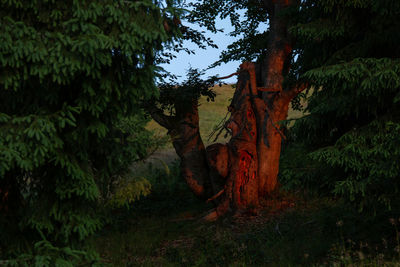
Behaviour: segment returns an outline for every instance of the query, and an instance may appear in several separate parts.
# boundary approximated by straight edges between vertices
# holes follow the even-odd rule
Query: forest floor
[[[262,207],[256,216],[247,214],[227,216],[215,222],[206,222],[201,218],[214,207],[195,198],[179,175],[179,161],[170,143],[152,155],[147,161],[135,167],[152,183],[152,194],[135,202],[130,209],[121,209],[115,212],[112,222],[100,233],[93,240],[104,264],[111,266],[340,266],[400,266],[400,245],[399,240],[400,214],[375,211],[360,213],[353,207],[338,199],[324,197],[308,192],[282,192],[264,201]],[[218,94],[215,102],[208,102],[202,98],[199,109],[201,134],[206,145],[214,142],[207,138],[215,127],[225,117],[234,89],[229,85],[214,88]],[[162,136],[167,132],[152,121],[148,127]],[[291,118],[300,117],[301,113],[291,109],[289,114]],[[228,138],[221,135],[216,142],[226,142]]]
[[[359,213],[356,209],[337,199],[318,196],[303,192],[291,193],[284,192],[264,202],[257,215],[229,215],[215,222],[207,222],[202,219],[205,214],[212,209],[212,205],[195,198],[179,175],[178,163],[174,162],[169,167],[169,172],[151,166],[148,170],[148,177],[153,186],[151,194],[134,203],[130,209],[121,209],[114,214],[113,222],[93,239],[104,264],[111,266],[400,266],[399,237],[400,216],[386,213]]]

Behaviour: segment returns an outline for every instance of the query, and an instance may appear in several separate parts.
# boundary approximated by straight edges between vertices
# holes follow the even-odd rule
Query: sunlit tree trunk
[[[257,114],[259,114],[259,137],[257,142],[259,159],[259,194],[263,196],[272,192],[276,187],[279,168],[279,160],[283,135],[279,128],[278,122],[286,119],[288,110],[288,106],[291,100],[287,93],[284,92],[283,83],[284,75],[287,70],[292,50],[290,38],[287,32],[287,19],[281,14],[283,9],[292,4],[289,0],[278,0],[276,1],[265,1],[268,8],[270,28],[270,38],[267,47],[267,56],[263,59],[260,72],[261,74],[262,96],[257,107]]]
[[[230,129],[232,136],[228,144],[213,144],[205,149],[199,133],[199,120],[196,100],[189,112],[176,110],[179,117],[168,117],[159,112],[153,111],[152,115],[154,119],[169,130],[175,150],[181,159],[182,173],[192,191],[199,196],[215,202],[216,208],[205,219],[213,220],[229,211],[238,212],[245,211],[256,212],[261,198],[265,197],[276,189],[282,138],[284,138],[279,122],[287,118],[289,104],[296,95],[303,90],[305,86],[296,86],[292,88],[283,88],[284,75],[287,73],[292,50],[290,39],[287,32],[287,22],[281,11],[291,5],[291,1],[284,0],[264,1],[267,6],[270,22],[270,38],[267,48],[268,53],[260,65],[249,62],[241,63],[237,84],[232,102],[228,108],[231,115],[225,126]]]

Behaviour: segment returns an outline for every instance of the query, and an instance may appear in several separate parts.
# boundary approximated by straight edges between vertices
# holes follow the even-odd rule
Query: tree
[[[161,125],[168,129],[175,149],[181,160],[182,173],[191,189],[197,196],[216,201],[218,203],[215,211],[209,215],[210,219],[225,213],[229,210],[241,211],[246,210],[255,210],[259,205],[259,198],[272,193],[276,187],[282,138],[284,137],[279,122],[286,119],[289,104],[293,98],[307,87],[303,83],[283,84],[284,78],[287,75],[292,57],[292,41],[288,32],[289,20],[286,13],[296,5],[295,1],[265,1],[256,5],[265,12],[261,17],[268,18],[270,27],[268,32],[269,40],[265,45],[267,52],[260,56],[260,64],[243,63],[239,72],[238,84],[229,109],[231,116],[224,126],[231,132],[232,138],[228,144],[215,144],[205,148],[200,136],[198,118],[197,102],[199,95],[213,96],[208,89],[216,77],[202,85],[195,77],[190,77],[187,83],[181,86],[169,86],[167,91],[161,86],[161,93],[169,96],[161,99],[159,107],[155,106],[150,107],[152,117]],[[197,15],[203,19],[214,16],[229,6],[236,8],[243,6],[236,2],[215,1],[211,3],[205,2],[196,6],[193,18]],[[174,111],[170,115],[164,114],[166,99],[173,99],[167,103],[173,106]],[[212,29],[212,24],[208,22],[207,26]]]
[[[201,93],[210,97],[211,92],[197,84],[199,90],[189,89],[197,86],[191,82],[172,88],[178,92],[198,91],[182,105],[178,97],[174,103],[175,111],[168,116],[161,109],[153,108],[152,117],[169,130],[175,148],[182,161],[182,172],[190,187],[197,195],[216,202],[217,208],[208,218],[215,218],[228,211],[254,210],[261,199],[276,189],[282,140],[285,135],[280,123],[287,118],[288,105],[292,101],[295,107],[301,108],[299,100],[303,90],[313,87],[306,111],[312,113],[297,121],[295,127],[288,132],[289,142],[307,143],[307,149],[296,156],[297,166],[306,165],[302,170],[295,168],[290,169],[285,161],[285,171],[282,175],[285,181],[298,177],[314,177],[314,182],[320,182],[321,173],[325,177],[323,183],[339,194],[368,202],[368,196],[373,196],[387,203],[395,196],[398,189],[399,170],[396,161],[399,153],[396,148],[398,125],[398,50],[399,40],[397,31],[399,14],[397,5],[390,1],[289,1],[198,1],[189,17],[189,21],[196,22],[216,32],[215,19],[218,15],[222,18],[229,17],[235,28],[233,35],[243,34],[243,38],[227,47],[216,64],[234,59],[256,60],[256,63],[243,63],[239,71],[236,90],[229,109],[232,115],[225,125],[233,135],[228,145],[215,144],[205,148],[199,134],[197,98]],[[261,33],[256,29],[263,22],[268,22],[268,29]],[[245,20],[240,20],[238,10],[245,10]],[[307,157],[301,157],[311,151],[316,151]]]
[[[143,157],[151,143],[150,135],[144,129],[146,118],[138,103],[148,100],[156,94],[154,58],[163,45],[171,39],[171,33],[166,33],[165,22],[176,10],[172,4],[163,8],[152,1],[39,1],[2,1],[0,5],[0,225],[0,252],[4,258],[22,254],[36,255],[35,261],[53,265],[56,257],[58,265],[65,260],[75,260],[82,263],[85,255],[74,249],[82,249],[84,240],[103,226],[98,204],[104,203],[115,178],[126,174],[129,164]],[[30,262],[32,258],[21,259]]]
[[[307,177],[308,182],[315,189],[331,192],[357,204],[360,209],[372,209],[393,208],[398,201],[400,169],[399,160],[399,129],[400,50],[400,36],[397,30],[400,26],[400,3],[396,1],[305,1],[300,12],[301,18],[291,29],[291,33],[296,39],[301,50],[298,57],[299,73],[316,88],[309,97],[306,111],[310,114],[297,121],[291,132],[291,143],[301,144],[302,167],[284,162],[286,170],[282,178],[290,182]]]

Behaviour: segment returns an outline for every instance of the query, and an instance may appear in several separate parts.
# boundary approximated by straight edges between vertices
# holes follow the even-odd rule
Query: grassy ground
[[[396,236],[400,222],[397,216],[390,221],[390,215],[383,213],[374,217],[369,214],[363,215],[340,201],[328,198],[312,197],[306,194],[296,195],[285,193],[265,203],[258,216],[228,216],[217,222],[204,222],[200,218],[213,207],[193,197],[180,177],[177,164],[172,164],[168,173],[163,169],[148,168],[149,178],[153,185],[153,194],[135,203],[130,210],[121,210],[116,213],[111,224],[93,240],[105,264],[112,266],[300,266],[400,266],[400,255],[397,251],[399,244]]]

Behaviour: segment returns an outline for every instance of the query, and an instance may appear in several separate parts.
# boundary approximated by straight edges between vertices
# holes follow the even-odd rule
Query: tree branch
[[[237,72],[233,73],[227,76],[221,77],[220,77],[215,78],[219,80],[222,79],[227,79],[235,75],[239,75],[240,72]]]
[[[164,114],[163,111],[158,108],[154,106],[148,106],[146,109],[148,110],[152,118],[159,124],[163,127],[169,130],[173,129],[175,118],[174,116],[169,116]]]
[[[281,92],[282,97],[288,99],[288,101],[290,101],[299,94],[307,88],[309,87],[309,84],[307,83],[299,83],[294,86],[289,90],[285,90]]]

